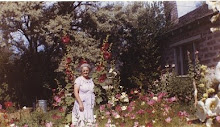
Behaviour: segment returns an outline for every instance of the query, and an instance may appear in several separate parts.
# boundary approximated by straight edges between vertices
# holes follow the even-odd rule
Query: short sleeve
[[[79,77],[75,79],[74,84],[75,85],[80,86],[80,78]]]

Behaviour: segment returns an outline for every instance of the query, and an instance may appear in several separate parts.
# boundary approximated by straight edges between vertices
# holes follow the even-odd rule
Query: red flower
[[[106,50],[103,54],[105,60],[106,59],[107,60],[111,58],[111,53],[110,53],[107,51]]]
[[[70,75],[68,78],[70,81],[73,81],[73,76]]]
[[[99,82],[102,83],[104,82],[106,78],[106,74],[104,74],[99,77]]]
[[[12,107],[13,105],[13,103],[11,102],[5,102],[4,104],[6,108]]]
[[[64,112],[64,108],[63,107],[59,107],[59,111],[62,112]]]
[[[53,113],[52,118],[56,120],[61,118],[62,117],[56,114],[54,114]]]
[[[82,64],[88,63],[86,60],[82,59],[79,64],[79,68]]]
[[[96,71],[101,71],[103,69],[103,65],[100,65],[96,67]]]
[[[68,44],[70,41],[70,37],[69,36],[66,36],[62,37],[62,40],[64,44]]]
[[[146,127],[153,127],[153,126],[152,122],[148,122],[147,124],[146,122]]]
[[[101,49],[103,51],[107,51],[107,50],[109,47],[109,43],[103,43]]]
[[[67,69],[66,71],[66,75],[70,75],[71,73],[71,71]]]
[[[72,59],[68,57],[66,60],[68,65],[69,64],[70,64],[72,60],[70,60]]]

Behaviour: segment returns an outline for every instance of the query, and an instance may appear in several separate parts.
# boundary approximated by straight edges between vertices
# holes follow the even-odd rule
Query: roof
[[[179,18],[179,19],[178,23],[171,28],[172,29],[167,32],[169,32],[173,31],[189,24],[193,22],[208,16],[214,15],[214,14],[218,12],[213,12],[213,10],[209,10],[208,7],[208,5],[207,4],[203,4],[203,5],[194,10]]]

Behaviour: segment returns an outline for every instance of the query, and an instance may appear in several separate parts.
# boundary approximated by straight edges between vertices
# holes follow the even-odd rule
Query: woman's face
[[[82,76],[87,78],[89,75],[89,68],[87,67],[82,67]]]

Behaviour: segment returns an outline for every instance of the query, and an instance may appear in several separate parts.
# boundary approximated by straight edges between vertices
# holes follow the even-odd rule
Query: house
[[[174,21],[175,25],[164,35],[162,41],[160,42],[162,49],[161,51],[162,55],[163,66],[175,64],[175,70],[178,75],[183,75],[187,74],[188,70],[188,62],[187,51],[191,52],[190,53],[190,57],[193,62],[195,61],[195,53],[198,53],[198,57],[201,64],[207,65],[209,67],[215,67],[220,58],[218,55],[220,55],[220,32],[212,33],[210,29],[214,24],[210,22],[211,17],[217,13],[218,12],[212,12],[214,11],[208,9],[208,6],[209,5],[205,4],[177,19],[173,18],[174,19],[170,18]],[[177,11],[174,11],[170,16],[177,17]],[[173,9],[176,10],[178,9]]]

